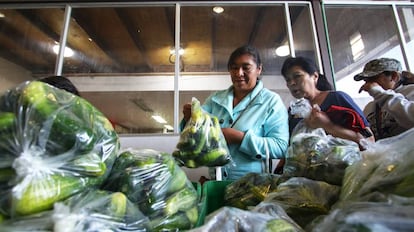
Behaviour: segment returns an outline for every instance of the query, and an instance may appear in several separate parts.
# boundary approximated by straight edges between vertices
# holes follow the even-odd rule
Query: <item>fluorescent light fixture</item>
[[[224,8],[219,6],[215,6],[214,8],[213,6],[213,11],[218,14],[220,14],[224,12]]]
[[[173,55],[175,54],[175,47],[172,47],[170,50],[170,54]],[[183,55],[184,53],[184,49],[180,47],[179,50],[179,55]]]
[[[281,45],[283,46],[278,46],[280,47],[276,48],[275,52],[277,56],[282,57],[288,56],[290,54],[290,50],[289,45]]]
[[[164,128],[171,131],[175,129],[170,125],[164,125]]]
[[[168,122],[163,118],[162,117],[157,115],[153,115],[152,118],[159,123],[164,124]]]
[[[73,50],[71,48],[67,47],[65,47],[64,52],[64,57],[72,57],[74,54]],[[60,45],[54,45],[53,48],[54,53],[57,54],[59,53]]]

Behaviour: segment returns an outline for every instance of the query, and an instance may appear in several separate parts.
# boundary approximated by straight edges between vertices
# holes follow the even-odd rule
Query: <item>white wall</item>
[[[103,76],[67,76],[81,92],[88,92],[121,91],[174,91],[174,75],[156,74],[147,74],[149,75],[125,76],[111,76],[107,75]],[[231,79],[228,73],[207,73],[205,74],[187,74],[179,77],[179,89],[183,91],[193,91],[216,90],[226,89],[232,84]],[[270,89],[287,89],[283,76],[268,75],[264,75],[262,79],[265,86]]]
[[[1,94],[8,89],[12,88],[21,83],[28,80],[32,80],[32,77],[30,72],[13,63],[10,62],[2,58],[0,58],[0,94]]]

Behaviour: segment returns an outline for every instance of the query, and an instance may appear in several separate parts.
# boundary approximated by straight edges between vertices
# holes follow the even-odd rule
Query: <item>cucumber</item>
[[[111,194],[111,200],[109,208],[112,215],[113,216],[117,218],[122,218],[126,215],[127,209],[127,204],[128,200],[126,196],[122,193],[120,192],[114,192],[116,193]]]
[[[175,214],[180,211],[185,211],[190,209],[196,205],[197,203],[198,198],[197,193],[194,189],[190,188],[183,188],[183,189],[166,199],[166,206],[164,210],[165,215],[169,216]]]
[[[46,210],[52,209],[55,202],[63,200],[75,194],[95,185],[98,180],[97,178],[82,178],[74,176],[63,176],[56,174],[41,178],[32,179],[29,184],[22,189],[20,188],[22,184],[14,186],[12,194],[12,207],[17,215],[27,215],[32,214]]]

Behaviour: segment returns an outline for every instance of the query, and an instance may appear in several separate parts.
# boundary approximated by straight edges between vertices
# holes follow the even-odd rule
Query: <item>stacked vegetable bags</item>
[[[142,149],[138,150],[130,149],[121,153],[117,159],[112,172],[108,179],[105,188],[112,191],[118,191],[122,192],[134,203],[138,205],[143,214],[149,218],[151,231],[176,231],[185,229],[189,229],[195,226],[198,220],[199,212],[199,196],[193,185],[188,179],[184,171],[178,166],[173,157],[169,154],[150,149]]]
[[[76,194],[63,201],[58,202],[54,204],[54,209],[41,212],[8,220],[0,224],[0,231],[36,231],[71,232],[114,231],[149,231],[149,219],[141,213],[136,205],[131,202],[125,195],[119,192],[113,192],[95,189],[91,189],[86,191]]]
[[[108,119],[87,101],[80,97],[38,81],[24,83],[6,92],[0,99],[0,190],[2,194],[0,198],[0,222],[0,231],[168,231],[177,231],[193,228],[198,221],[199,195],[183,170],[179,168],[172,155],[148,149],[119,151],[119,139]]]
[[[119,147],[119,139],[108,119],[87,101],[79,97],[65,91],[37,81],[24,83],[6,92],[0,99],[0,188],[2,192],[0,200],[0,212],[5,218],[32,214],[53,208],[54,203],[65,199],[88,188],[96,188],[101,185],[109,173],[115,160]]]

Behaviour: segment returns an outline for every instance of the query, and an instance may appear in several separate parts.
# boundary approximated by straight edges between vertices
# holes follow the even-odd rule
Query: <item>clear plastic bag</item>
[[[54,223],[53,232],[97,231],[149,231],[149,219],[141,213],[137,205],[133,204],[122,192],[112,192],[101,190],[90,190],[73,196],[63,202],[55,203],[54,212],[52,216]]]
[[[5,220],[0,223],[0,231],[5,232],[29,232],[27,231],[34,232],[54,232],[53,229],[54,224],[53,219],[53,211],[51,210],[41,212],[23,216],[11,218]]]
[[[307,99],[303,98],[299,98],[301,99],[297,99],[290,102],[290,114],[294,115],[295,118],[304,119],[309,117],[312,111],[312,108],[315,107],[319,108],[319,106],[317,105],[311,106],[310,102]],[[290,137],[292,137],[300,133],[311,133],[316,129],[310,128],[305,124],[304,120],[300,120],[292,130],[291,133]],[[321,130],[323,129],[319,128],[315,130]]]
[[[290,230],[278,230],[281,231],[292,232],[296,231],[298,232],[302,232],[303,230],[294,220],[289,217],[283,208],[283,207],[276,203],[265,202],[261,202],[261,203],[254,207],[251,211],[265,214],[269,215],[275,218],[282,219],[289,223],[293,228],[290,228]]]
[[[291,138],[291,143],[288,149],[284,171],[284,176],[295,177],[306,177],[310,179],[322,181],[332,184],[341,185],[347,167],[355,162],[361,160],[361,155],[358,144],[351,141],[327,135],[323,129],[319,128],[310,132],[297,134]]]
[[[177,150],[173,151],[173,155],[180,165],[190,168],[195,168],[203,166],[210,167],[223,166],[227,164],[231,161],[231,156],[219,123],[218,118],[204,111],[201,107],[199,100],[193,97],[191,112],[192,114],[190,119],[186,124],[182,132],[181,132],[179,141],[177,145]]]
[[[11,217],[31,214],[51,209],[54,203],[86,189],[99,187],[109,173],[115,160],[119,147],[119,139],[108,119],[98,110],[84,99],[68,92],[51,86],[42,82],[33,81],[23,83],[15,88],[9,90],[0,97],[0,188],[2,192],[0,199],[0,213],[7,217]]]
[[[310,103],[307,99],[303,98],[299,98],[301,99],[297,99],[290,102],[290,113],[296,117],[301,118],[308,118],[312,110],[312,107]]]
[[[414,136],[414,128],[413,128],[401,134],[393,137],[379,140],[375,143],[370,145],[368,149],[362,152],[362,159],[349,167],[346,171],[341,192],[341,201],[358,201],[368,195],[377,192],[387,195],[392,194],[407,197],[414,197],[414,144],[412,140]]]
[[[414,227],[414,207],[405,205],[395,205],[387,203],[361,202],[354,202],[346,205],[346,207],[334,210],[320,222],[313,227],[312,232],[339,231],[412,231]]]
[[[279,175],[259,173],[249,173],[226,186],[225,191],[224,197],[225,205],[235,207],[242,209],[247,209],[252,206],[255,206],[264,200],[268,193],[275,189],[280,182],[280,177]]]
[[[64,201],[58,202],[54,204],[54,209],[26,216],[13,218],[0,223],[0,231],[36,231],[71,232],[76,232],[80,231],[85,232],[108,231],[149,231],[149,220],[141,213],[136,205],[129,201],[125,195],[119,192],[116,193],[107,191],[95,190],[84,191],[69,198]]]
[[[302,230],[298,229],[295,224],[292,224],[291,221],[285,218],[273,215],[273,216],[255,211],[251,211],[225,206],[227,207],[222,207],[207,216],[207,222],[202,226],[189,231],[194,232],[209,232],[224,231],[228,232],[251,231],[269,232],[278,231],[301,232]]]
[[[294,221],[303,228],[314,219],[319,216],[327,214],[332,206],[337,200],[339,196],[340,187],[335,185],[331,185],[321,181],[316,181],[301,177],[293,177],[288,180],[278,185],[279,186],[262,201],[268,203],[278,203]]]
[[[122,192],[134,203],[138,205],[142,213],[150,219],[150,225],[151,231],[158,231],[169,230],[173,231],[189,229],[194,227],[198,221],[199,209],[199,195],[192,183],[190,182],[185,173],[178,165],[174,159],[170,154],[150,149],[128,149],[121,152],[116,161],[109,177],[104,185],[105,189],[116,192]]]

